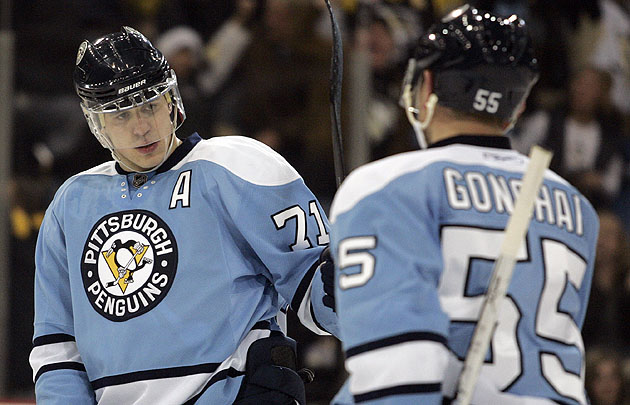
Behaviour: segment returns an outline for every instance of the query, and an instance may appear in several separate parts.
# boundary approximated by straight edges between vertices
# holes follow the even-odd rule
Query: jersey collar
[[[461,134],[441,140],[428,146],[430,148],[440,147],[453,144],[462,144],[503,149],[511,149],[510,139],[506,136],[493,136],[475,135]]]
[[[177,147],[167,159],[155,172],[157,174],[165,172],[169,170],[182,160],[194,147],[200,140],[201,142],[201,138],[196,132],[191,135],[182,141],[182,144]],[[124,170],[118,162],[115,165],[116,171],[120,174],[126,175],[132,173]]]

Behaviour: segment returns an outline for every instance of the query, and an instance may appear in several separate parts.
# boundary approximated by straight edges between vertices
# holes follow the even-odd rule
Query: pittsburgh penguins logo
[[[173,282],[177,267],[178,254],[176,242],[170,229],[161,219],[151,212],[142,210],[134,210],[110,214],[98,220],[89,234],[83,252],[81,266],[83,283],[88,299],[95,310],[107,319],[118,322],[127,320],[143,314],[155,307],[165,297]]]

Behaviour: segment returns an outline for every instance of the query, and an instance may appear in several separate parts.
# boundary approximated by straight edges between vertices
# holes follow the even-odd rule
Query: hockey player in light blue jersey
[[[296,404],[305,404],[303,380],[296,369],[295,342],[285,337],[275,318],[287,302],[305,325],[318,334],[337,333],[333,298],[325,293],[321,270],[333,267],[323,253],[329,241],[328,223],[321,206],[297,173],[282,157],[263,144],[245,137],[225,137],[202,140],[196,133],[182,141],[174,133],[185,116],[174,73],[160,52],[140,33],[126,26],[120,31],[80,45],[73,79],[89,128],[105,148],[110,149],[114,160],[70,178],[60,187],[46,213],[38,239],[36,257],[34,347],[30,356],[38,404]]]
[[[332,403],[339,404],[439,404],[452,402],[460,373],[510,214],[529,158],[511,149],[509,140],[504,134],[524,107],[525,100],[538,75],[524,21],[515,16],[503,18],[466,6],[452,12],[422,37],[405,79],[403,103],[421,145],[426,142],[428,149],[397,155],[369,164],[351,173],[336,194],[331,210],[331,250],[335,259],[337,311],[349,379]],[[580,332],[588,302],[599,222],[590,203],[566,181],[548,169],[538,195],[530,228],[519,250],[511,284],[500,309],[498,322],[471,403],[478,405],[587,404],[584,386],[584,348]]]

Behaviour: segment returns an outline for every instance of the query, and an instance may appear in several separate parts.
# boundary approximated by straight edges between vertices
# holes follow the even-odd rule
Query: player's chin
[[[157,154],[159,153],[155,153],[148,156],[147,155],[141,156],[137,160],[142,163],[140,165],[146,169],[155,167],[156,166],[161,163],[164,155],[163,153]]]

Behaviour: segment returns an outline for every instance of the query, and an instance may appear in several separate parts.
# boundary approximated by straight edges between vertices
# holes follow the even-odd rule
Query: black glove
[[[240,390],[233,405],[293,405],[297,404],[302,405],[306,404],[303,371],[296,372],[297,365],[296,342],[292,339],[288,338],[279,332],[272,331],[270,337],[260,339],[251,344],[247,353],[245,373]]]
[[[335,304],[335,297],[334,264],[328,245],[322,252],[320,256],[320,272],[325,294],[322,299],[324,306],[331,308],[336,313]]]

